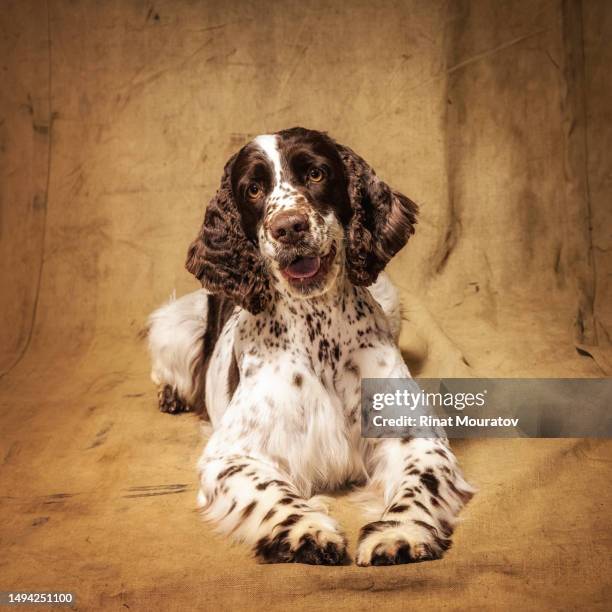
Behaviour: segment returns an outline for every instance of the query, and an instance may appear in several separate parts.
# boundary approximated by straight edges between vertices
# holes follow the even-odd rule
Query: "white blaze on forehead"
[[[278,137],[274,135],[260,135],[253,140],[263,152],[264,152],[271,162],[274,169],[275,179],[275,186],[280,185],[281,179],[281,161],[280,152],[278,146]]]

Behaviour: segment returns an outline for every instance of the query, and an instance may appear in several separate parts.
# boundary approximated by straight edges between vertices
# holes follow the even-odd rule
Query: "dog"
[[[208,205],[200,232],[188,251],[186,268],[200,280],[204,288],[159,308],[151,317],[149,341],[153,364],[152,378],[159,388],[160,409],[167,412],[196,411],[211,421],[213,432],[198,463],[200,488],[198,500],[205,516],[223,532],[253,547],[256,557],[267,563],[347,564],[347,538],[322,505],[318,494],[358,482],[380,502],[380,514],[360,530],[355,559],[359,566],[404,564],[440,558],[450,545],[459,512],[473,495],[445,438],[366,439],[360,436],[360,379],[411,377],[397,346],[400,321],[398,293],[382,270],[415,231],[417,204],[382,181],[359,155],[321,132],[296,127],[256,138],[227,161],[219,190]]]

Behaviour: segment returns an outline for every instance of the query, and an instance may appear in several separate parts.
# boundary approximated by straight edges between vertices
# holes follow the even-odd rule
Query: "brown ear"
[[[403,194],[395,191],[377,177],[375,172],[364,160],[348,147],[336,145],[345,167],[348,181],[348,191],[353,213],[348,229],[347,259],[349,279],[355,284],[367,286],[373,283],[392,257],[403,247],[414,232],[418,210],[418,206]]]
[[[269,289],[268,278],[264,263],[257,246],[247,239],[241,224],[239,213],[232,191],[230,173],[235,156],[226,164],[220,188],[206,208],[204,220],[198,236],[189,248],[185,267],[200,280],[204,288],[215,294],[223,294],[255,315],[265,309],[269,297]]]

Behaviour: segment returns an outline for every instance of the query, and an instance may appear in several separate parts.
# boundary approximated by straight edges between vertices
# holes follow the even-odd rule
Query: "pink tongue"
[[[320,257],[314,257],[310,258],[306,257],[297,260],[286,268],[284,271],[289,277],[296,279],[309,278],[313,276],[318,272],[320,265]]]

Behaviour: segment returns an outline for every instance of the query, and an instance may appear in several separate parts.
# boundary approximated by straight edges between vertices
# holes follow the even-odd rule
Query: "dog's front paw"
[[[270,534],[261,538],[255,546],[255,552],[258,558],[266,563],[301,563],[315,565],[343,565],[349,561],[347,550],[346,538],[340,533],[332,519],[325,514],[312,512],[303,515],[297,514],[292,514],[279,523],[275,525]]]
[[[158,392],[158,398],[159,408],[161,412],[169,413],[173,414],[190,411],[190,408],[182,398],[180,398],[176,390],[169,385],[164,385],[159,387]]]
[[[362,528],[359,536],[356,563],[360,566],[373,566],[404,564],[439,559],[450,546],[452,542],[438,533],[436,528],[422,521],[410,521],[404,522],[384,520],[370,523]]]

